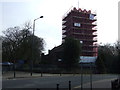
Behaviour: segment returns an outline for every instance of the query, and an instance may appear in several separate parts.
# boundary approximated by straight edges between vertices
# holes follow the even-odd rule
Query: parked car
[[[9,71],[13,69],[13,63],[9,62],[4,62],[0,63],[0,64],[2,67],[2,73],[5,73],[3,72]]]

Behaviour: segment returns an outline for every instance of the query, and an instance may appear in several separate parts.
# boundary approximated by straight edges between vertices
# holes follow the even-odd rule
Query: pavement
[[[45,76],[43,77],[48,76],[60,76],[60,74],[46,74],[36,73],[32,73],[32,77],[30,72],[24,72],[16,71],[15,74],[15,78],[30,78],[41,77]],[[2,75],[2,79],[14,79],[14,72],[10,71],[6,72],[3,74]]]
[[[92,88],[105,88],[103,89],[107,88],[111,88],[111,81],[117,79],[115,78],[111,79],[106,79],[92,82]],[[85,83],[87,84],[83,84],[83,88],[91,88],[91,83]],[[81,84],[80,86],[74,87],[77,88],[81,88]]]
[[[117,78],[114,78],[110,79],[105,79],[97,81],[93,81],[92,84],[92,88],[111,88],[111,81],[116,79]],[[31,75],[30,77],[30,73],[26,72],[16,72],[16,78],[30,78],[41,77],[41,73],[33,73],[32,77]],[[13,72],[6,72],[8,73],[4,73],[2,76],[3,81],[4,79],[8,80],[6,79],[14,79],[14,75]],[[48,76],[60,76],[60,74],[42,74],[43,77]],[[84,85],[83,83],[83,88],[90,88],[91,87],[91,83],[85,83]],[[79,86],[74,87],[75,89],[76,87],[76,89],[81,87],[81,85]],[[70,74],[64,74],[64,76],[67,75],[65,76],[70,75],[72,74]]]

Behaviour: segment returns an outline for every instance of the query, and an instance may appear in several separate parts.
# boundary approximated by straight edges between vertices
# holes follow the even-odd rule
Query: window
[[[90,14],[89,18],[90,20],[94,20],[94,15],[92,14]]]
[[[79,23],[74,23],[74,26],[80,27],[82,25]]]

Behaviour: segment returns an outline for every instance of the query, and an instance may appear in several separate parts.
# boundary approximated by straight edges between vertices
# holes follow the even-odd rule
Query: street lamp
[[[41,18],[43,18],[43,16],[39,16],[41,17],[34,19],[33,25],[33,29],[32,42],[32,54],[31,67],[31,75],[32,77],[33,69],[33,62],[34,56],[33,58],[34,54],[33,56],[34,52],[33,54],[34,48],[33,49],[34,45],[34,38],[35,26],[35,21]]]
[[[61,66],[61,63],[62,59],[58,59],[59,65],[60,68]],[[61,72],[61,67],[60,69],[60,77],[62,73]]]
[[[34,19],[33,26],[33,35],[34,37],[35,25],[35,21],[41,18],[43,18],[43,16],[38,17],[40,18]]]

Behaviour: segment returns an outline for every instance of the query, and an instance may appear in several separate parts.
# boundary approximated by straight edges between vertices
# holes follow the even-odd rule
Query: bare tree
[[[32,25],[30,23],[29,21],[27,24],[26,22],[22,28],[18,27],[20,26],[8,28],[7,30],[3,31],[4,36],[2,36],[3,44],[2,42],[3,46],[2,45],[3,52],[3,61],[10,61],[17,60],[21,59],[26,60],[29,62],[30,58],[31,60],[32,46],[32,33],[31,31],[32,27],[31,29]],[[43,39],[36,36],[34,36],[34,53],[35,57],[34,55],[35,60],[34,61],[38,60],[39,62],[40,58],[40,55],[41,53],[44,49],[44,41]]]

